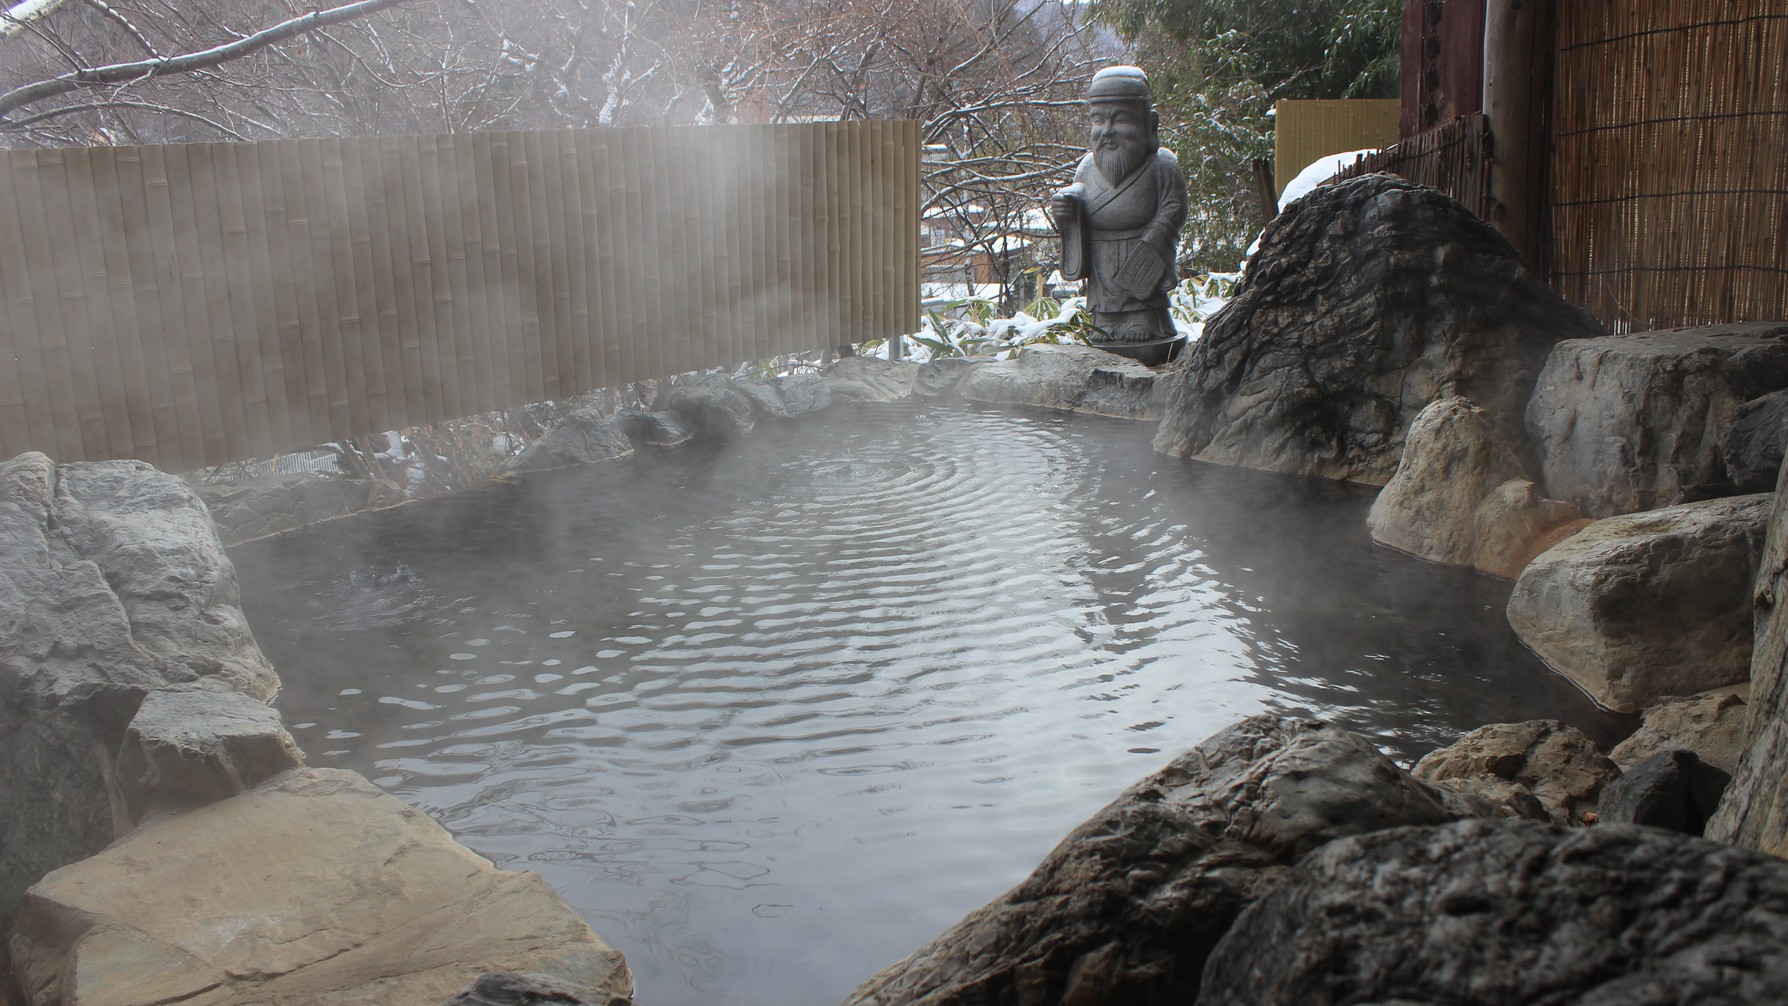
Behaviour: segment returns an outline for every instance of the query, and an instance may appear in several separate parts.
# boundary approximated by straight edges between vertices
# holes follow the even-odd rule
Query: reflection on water
[[[1066,831],[1168,757],[1240,717],[1263,710],[1308,711],[1372,734],[1407,759],[1483,722],[1554,715],[1604,735],[1612,728],[1516,643],[1502,616],[1507,586],[1373,548],[1362,527],[1370,491],[1156,458],[1147,448],[1152,426],[1077,417],[896,404],[759,429],[721,453],[687,448],[529,480],[317,528],[234,551],[252,625],[286,683],[279,704],[314,764],[355,768],[429,813],[500,866],[537,870],[630,959],[643,1005],[829,1003],[1024,876]]]

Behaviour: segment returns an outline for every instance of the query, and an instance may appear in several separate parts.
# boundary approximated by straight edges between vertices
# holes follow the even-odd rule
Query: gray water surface
[[[902,404],[837,410],[825,419],[763,426],[722,450],[687,448],[556,473],[311,529],[233,550],[252,626],[285,682],[278,704],[313,764],[354,768],[441,821],[465,843],[505,868],[536,870],[629,959],[643,1006],[828,1004],[1021,879],[1069,829],[1171,756],[1237,719],[1263,710],[1308,712],[1373,735],[1406,760],[1485,722],[1555,716],[1605,738],[1618,729],[1519,645],[1503,619],[1506,583],[1414,561],[1370,544],[1363,525],[1371,490],[1162,459],[1148,451],[1152,425],[1058,415]]]

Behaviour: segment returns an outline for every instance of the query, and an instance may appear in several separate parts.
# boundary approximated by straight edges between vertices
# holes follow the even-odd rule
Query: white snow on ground
[[[1042,318],[1022,310],[1007,318],[989,318],[994,308],[992,299],[966,299],[943,302],[928,300],[919,331],[903,339],[903,357],[908,360],[923,363],[937,357],[970,356],[1002,360],[1010,358],[1019,348],[1033,343],[1078,344],[1084,341],[1081,327],[1077,323],[1084,309],[1084,297],[1069,297],[1058,302],[1038,301],[1032,308],[1042,307],[1052,312]],[[1187,278],[1169,295],[1170,310],[1176,330],[1195,342],[1202,334],[1205,321],[1226,304],[1242,274],[1235,272]],[[862,349],[864,355],[886,358],[888,350],[885,342]],[[976,318],[990,319],[979,323]]]

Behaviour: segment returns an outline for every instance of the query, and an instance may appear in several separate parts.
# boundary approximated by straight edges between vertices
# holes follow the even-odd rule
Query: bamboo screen
[[[1359,160],[1338,174],[1337,178],[1346,179],[1373,172],[1387,172],[1446,192],[1481,218],[1488,220],[1490,213],[1488,130],[1486,119],[1482,112],[1458,117]]]
[[[1360,149],[1387,147],[1397,142],[1400,103],[1395,99],[1299,100],[1281,99],[1274,104],[1274,166],[1276,194],[1280,195],[1301,170],[1321,157]]]
[[[918,132],[913,122],[854,122],[772,126],[601,130],[0,151],[0,457],[39,449],[60,460],[140,458],[176,471],[567,396],[585,390],[913,331],[918,317]]]
[[[1576,0],[1559,4],[1553,207],[1553,284],[1566,296],[1612,324],[1639,329],[1680,325],[1788,318],[1788,4],[1781,0]]]

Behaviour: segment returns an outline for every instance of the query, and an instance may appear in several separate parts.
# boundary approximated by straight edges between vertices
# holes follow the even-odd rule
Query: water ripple
[[[1570,687],[1555,684],[1507,632],[1495,584],[1372,549],[1360,529],[1369,495],[1348,488],[1157,459],[1142,425],[974,409],[889,406],[757,430],[724,455],[688,449],[538,477],[285,536],[235,552],[251,622],[286,684],[279,702],[314,762],[356,768],[432,814],[498,864],[538,870],[630,958],[644,1000],[657,1004],[835,1002],[868,973],[907,952],[1018,879],[1073,825],[1168,756],[1240,717],[1264,710],[1315,712],[1392,739],[1406,757],[1485,720],[1561,715],[1597,727]]]

